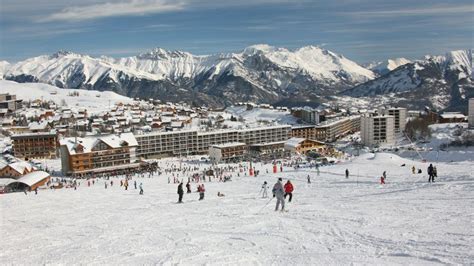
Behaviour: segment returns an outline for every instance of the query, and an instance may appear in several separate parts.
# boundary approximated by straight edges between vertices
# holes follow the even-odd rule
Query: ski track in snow
[[[132,185],[128,192],[117,186],[118,180],[105,191],[102,180],[91,187],[85,187],[85,182],[75,191],[71,189],[39,191],[39,195],[19,193],[0,195],[1,225],[0,260],[7,264],[154,264],[267,265],[271,264],[284,265],[346,264],[351,262],[365,264],[471,264],[474,259],[473,211],[474,167],[471,162],[438,163],[438,183],[428,184],[426,174],[411,175],[411,165],[425,170],[428,164],[404,159],[392,154],[378,154],[375,158],[365,154],[349,162],[321,168],[320,177],[316,175],[315,170],[303,168],[297,170],[286,168],[283,173],[265,174],[265,169],[272,170],[270,165],[255,164],[262,174],[258,177],[234,177],[231,183],[206,182],[206,196],[204,201],[198,201],[198,193],[184,194],[184,204],[177,204],[176,184],[167,184],[167,177],[138,178],[144,185],[145,194],[141,197]],[[292,203],[286,202],[289,212],[274,212],[275,199],[262,199],[257,195],[264,180],[272,186],[277,177],[290,178],[296,186]],[[388,175],[386,186],[378,185],[378,178],[385,169]],[[312,175],[312,184],[305,183],[307,174]],[[347,167],[352,174],[346,179],[343,173]],[[224,193],[225,197],[217,197],[217,191]]]

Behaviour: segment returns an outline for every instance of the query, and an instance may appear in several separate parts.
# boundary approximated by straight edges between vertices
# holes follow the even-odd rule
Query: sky
[[[403,57],[414,59],[430,54],[437,55],[452,50],[474,48],[474,0],[443,1],[427,0],[423,1],[403,0],[392,1],[382,0],[337,0],[327,1],[293,0],[120,0],[0,0],[0,60],[15,62],[31,57],[64,50],[96,56],[104,55],[115,57],[132,56],[159,47],[170,50],[181,50],[200,55],[224,52],[238,52],[251,45],[264,44],[293,49],[309,45],[320,46],[360,63]]]

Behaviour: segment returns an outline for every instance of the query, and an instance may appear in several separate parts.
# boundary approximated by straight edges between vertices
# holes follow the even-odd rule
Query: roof
[[[466,118],[466,116],[460,113],[454,112],[447,112],[440,115],[443,118],[447,119],[451,119],[455,118],[462,119]]]
[[[126,142],[128,147],[138,146],[135,136],[131,133],[123,133],[119,135],[92,136],[83,138],[77,138],[77,143],[75,138],[65,138],[60,141],[61,146],[67,146],[70,155],[76,154],[76,150],[77,146],[81,145],[83,147],[84,153],[92,152],[92,148],[100,142],[104,142],[107,145],[113,148],[118,148],[123,147],[122,143]]]
[[[31,130],[43,130],[47,129],[48,125],[48,122],[46,121],[41,121],[40,123],[36,122],[33,122],[28,125],[28,126],[30,129]]]
[[[18,161],[20,162],[15,162],[7,165],[16,171],[21,174],[23,174],[25,170],[30,171],[33,169],[32,165],[25,161]]]
[[[17,180],[10,178],[0,178],[0,187],[4,187],[10,184],[11,183],[16,182]]]
[[[48,132],[32,132],[17,134],[11,136],[12,139],[26,138],[35,137],[56,137],[56,130],[52,130]]]
[[[276,141],[278,142],[273,142],[259,143],[250,145],[250,146],[255,147],[261,147],[268,146],[272,145],[285,144],[286,141]]]
[[[25,175],[22,177],[16,180],[16,182],[22,183],[31,187],[33,185],[45,179],[50,177],[50,174],[46,172],[42,171],[36,171]]]
[[[302,142],[306,140],[305,138],[291,138],[289,139],[285,142],[285,146],[296,147]]]
[[[222,144],[212,145],[211,147],[220,149],[225,148],[236,147],[240,146],[244,146],[248,145],[246,143],[238,142],[229,142],[231,143],[226,143]]]

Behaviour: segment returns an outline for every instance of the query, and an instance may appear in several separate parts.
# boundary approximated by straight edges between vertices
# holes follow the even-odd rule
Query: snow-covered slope
[[[0,80],[0,93],[6,93],[15,94],[17,98],[26,101],[31,101],[39,99],[47,101],[53,101],[59,106],[66,104],[66,106],[73,109],[76,108],[86,108],[90,114],[108,109],[108,106],[118,103],[129,103],[134,100],[109,91],[103,92],[91,90],[63,89],[46,84],[40,83],[19,83],[12,81],[4,80]]]
[[[443,109],[448,107],[453,108],[461,107],[466,105],[466,99],[474,96],[473,69],[473,63],[472,50],[460,50],[458,51],[452,51],[443,56],[426,56],[423,60],[419,60],[411,63],[407,63],[401,66],[380,77],[350,89],[345,92],[346,95],[359,97],[362,96],[369,96],[395,94],[394,100],[400,101],[400,99],[409,105],[419,108],[425,106],[431,106],[437,109]]]
[[[352,161],[319,168],[320,176],[314,169],[284,167],[284,172],[273,174],[271,164],[252,164],[261,174],[256,178],[230,171],[223,174],[233,176],[232,182],[206,182],[205,200],[199,201],[197,193],[184,194],[184,204],[177,204],[176,184],[168,184],[167,180],[177,173],[166,173],[143,178],[134,176],[132,182],[143,183],[143,196],[132,185],[126,190],[117,184],[124,178],[96,179],[94,185],[87,186],[87,180],[78,180],[81,184],[77,189],[39,190],[38,195],[18,193],[0,195],[0,206],[3,213],[2,219],[0,248],[2,252],[2,260],[15,265],[64,264],[217,265],[345,265],[352,264],[375,265],[428,265],[437,264],[470,265],[473,260],[472,210],[474,182],[472,160],[449,163],[404,159],[391,153],[362,154]],[[292,203],[285,202],[288,212],[275,212],[275,199],[261,197],[260,191],[264,180],[272,186],[279,176],[294,183]],[[172,165],[202,169],[212,165],[187,161],[181,158],[159,160],[160,167],[168,168]],[[435,183],[428,183],[426,173],[429,163],[436,163],[438,176]],[[385,170],[387,174],[386,185],[380,185],[378,180]],[[411,174],[412,165],[423,170],[423,174]],[[343,177],[345,169],[350,170],[350,178]],[[309,174],[312,178],[310,185],[305,181]],[[105,189],[104,182],[115,184]],[[196,183],[191,182],[192,191],[196,190]],[[218,197],[217,192],[223,193],[225,197]]]
[[[10,66],[4,75],[6,79],[22,82],[41,82],[55,85],[59,87],[104,90],[111,90],[130,96],[161,98],[165,100],[185,100],[191,92],[196,94],[192,100],[216,102],[224,100],[232,104],[235,100],[246,101],[274,102],[288,98],[297,91],[307,99],[329,92],[333,94],[335,90],[346,89],[374,78],[375,73],[342,56],[319,47],[309,46],[294,50],[273,47],[266,45],[253,45],[238,53],[220,54],[205,56],[196,56],[186,52],[157,49],[136,56],[123,58],[94,57],[67,52],[59,52],[50,56],[41,56],[28,59]]]

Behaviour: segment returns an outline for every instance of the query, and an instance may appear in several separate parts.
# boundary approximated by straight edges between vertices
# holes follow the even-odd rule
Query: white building
[[[474,98],[470,98],[469,100],[468,107],[468,116],[469,128],[474,128]]]
[[[408,113],[406,108],[401,108],[400,107],[396,108],[380,109],[379,112],[380,115],[387,115],[392,116],[394,117],[394,121],[395,133],[400,133],[404,131],[405,130],[407,115]]]
[[[381,145],[382,146],[393,145],[395,142],[395,116],[382,115],[374,116],[369,115],[365,115],[361,117],[361,135],[362,143],[367,146]]]

